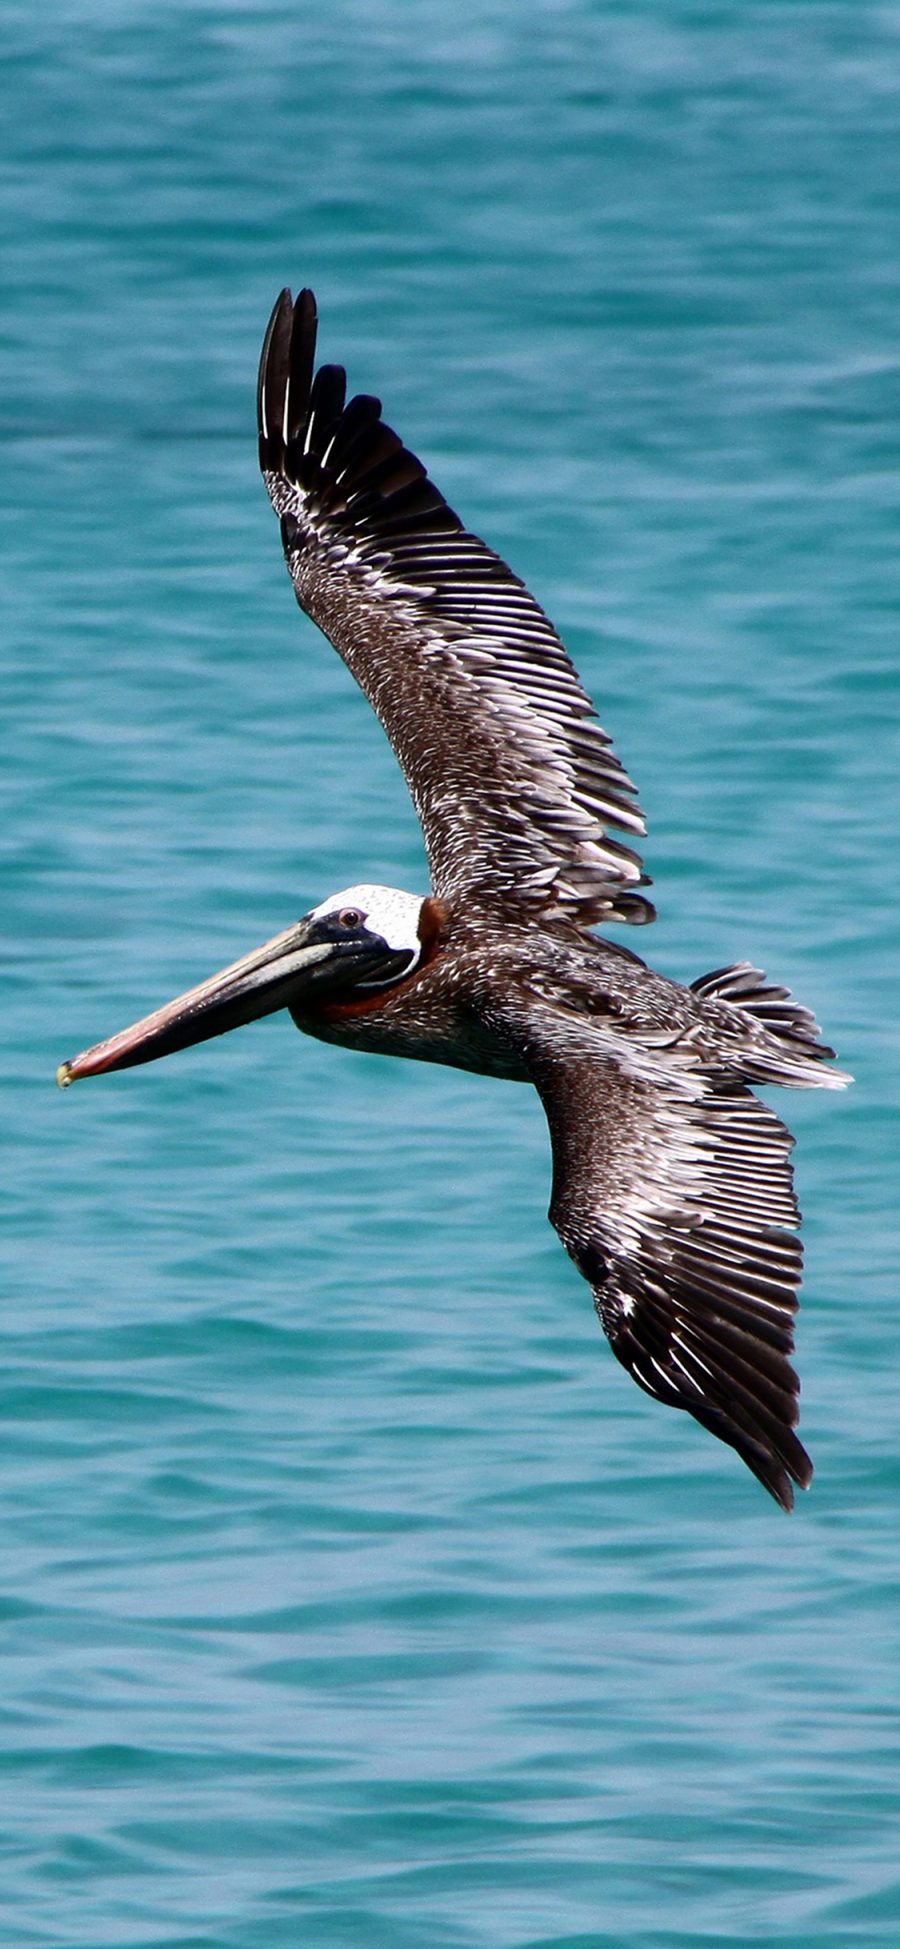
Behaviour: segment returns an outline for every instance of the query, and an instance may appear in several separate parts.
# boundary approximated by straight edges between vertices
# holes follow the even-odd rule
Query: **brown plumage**
[[[442,1063],[535,1084],[547,1113],[553,1152],[552,1223],[593,1291],[598,1314],[616,1355],[645,1391],[691,1415],[736,1450],[785,1509],[813,1471],[796,1434],[798,1382],[790,1361],[801,1264],[787,1130],[750,1085],[843,1086],[811,1014],[745,962],[683,987],[652,971],[629,950],[589,932],[591,923],[651,921],[640,859],[630,842],[645,830],[633,789],[551,624],[515,574],[463,525],[368,395],[346,402],[343,369],[315,366],[316,314],[312,293],[280,295],[265,338],[258,382],[260,460],[298,601],[331,639],[377,712],[403,768],[423,827],[434,891],[425,898],[364,884],[329,898],[273,942],[60,1069],[60,1082],[144,1062],[283,1006],[303,1031],[341,1045]]]

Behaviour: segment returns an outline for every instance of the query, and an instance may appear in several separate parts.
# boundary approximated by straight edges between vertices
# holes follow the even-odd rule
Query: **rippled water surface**
[[[617,1949],[894,1944],[900,1935],[896,1173],[898,899],[897,582],[900,13],[895,5],[490,0],[457,10],[421,0],[155,5],[6,6],[2,180],[5,763],[7,989],[0,1564],[0,1942],[37,1949],[319,1949]],[[525,574],[559,625],[643,794],[661,921],[640,946],[680,979],[749,954],[813,1004],[858,1081],[850,1096],[791,1098],[809,1258],[799,1346],[814,1489],[787,1522],[725,1448],[639,1395],[605,1349],[585,1289],[547,1226],[548,1142],[537,1100],[522,1088],[345,1054],[299,1038],[285,1016],[157,1066],[57,1095],[55,1063],[279,929],[328,891],[361,877],[424,886],[419,833],[389,748],[339,662],[294,608],[256,466],[252,397],[259,338],[275,292],[286,282],[317,285],[326,354],[375,392],[469,520]]]

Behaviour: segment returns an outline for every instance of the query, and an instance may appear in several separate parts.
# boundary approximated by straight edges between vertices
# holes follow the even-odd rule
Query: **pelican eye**
[[[361,911],[355,908],[349,907],[340,911],[336,917],[339,925],[348,929],[355,929],[363,925],[366,917]]]

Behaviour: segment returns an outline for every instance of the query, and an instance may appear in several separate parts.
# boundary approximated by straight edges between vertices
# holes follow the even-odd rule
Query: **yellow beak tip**
[[[59,1065],[56,1071],[56,1075],[55,1079],[58,1086],[62,1089],[68,1088],[74,1079],[71,1073],[71,1066],[70,1062],[66,1061]]]

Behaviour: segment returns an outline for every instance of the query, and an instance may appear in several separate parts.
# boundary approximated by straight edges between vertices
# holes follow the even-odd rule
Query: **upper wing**
[[[811,1463],[796,1435],[799,1383],[790,1361],[803,1254],[794,1233],[799,1221],[789,1160],[792,1139],[781,1121],[738,1080],[609,1034],[604,1056],[536,1055],[531,1065],[550,1123],[554,1163],[551,1220],[594,1292],[598,1313],[614,1351],[641,1387],[669,1405],[685,1409],[737,1452],[785,1509],[793,1505],[792,1480],[805,1488],[812,1476]]]
[[[298,600],[329,637],[373,705],[402,764],[423,829],[435,891],[444,898],[462,894],[568,913],[584,923],[603,918],[643,922],[654,910],[633,888],[644,880],[639,857],[606,829],[641,834],[645,826],[628,780],[561,643],[542,610],[503,561],[464,528],[416,459],[380,418],[380,401],[361,395],[346,404],[343,368],[323,365],[313,379],[317,313],[312,292],[282,292],[263,345],[258,392],[261,468],[281,525],[285,553]]]

